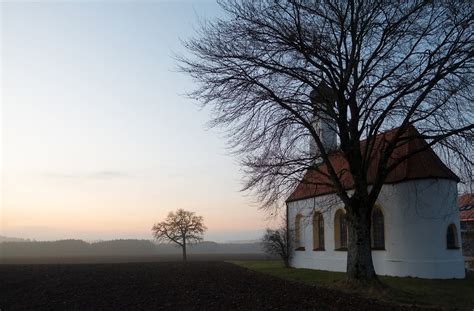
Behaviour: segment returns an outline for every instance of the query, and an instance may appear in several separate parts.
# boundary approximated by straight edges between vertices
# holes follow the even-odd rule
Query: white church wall
[[[459,213],[456,202],[457,198],[456,181],[427,179],[386,185],[382,189],[378,202],[384,215],[385,239],[385,250],[376,250],[372,252],[375,270],[379,275],[410,276],[425,278],[461,278],[465,277],[464,264],[461,249],[447,249],[446,240],[446,232],[449,224],[454,223],[457,229],[458,241],[460,241],[460,230]],[[334,195],[329,195],[288,203],[288,212],[290,229],[294,227],[294,220],[297,213],[303,214],[304,223],[301,236],[305,250],[297,251],[293,250],[292,266],[296,267],[336,271],[346,271],[347,257],[347,252],[335,250],[334,220],[336,211],[343,206]],[[325,251],[313,251],[312,218],[314,211],[321,211],[324,219],[324,233]]]

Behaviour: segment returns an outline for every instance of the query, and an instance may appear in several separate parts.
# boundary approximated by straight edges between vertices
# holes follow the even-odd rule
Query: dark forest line
[[[180,254],[182,249],[170,244],[156,244],[149,240],[124,239],[120,240],[101,241],[90,243],[80,240],[74,240],[42,241],[4,242],[0,243],[0,258],[25,257],[54,257],[59,256],[63,257],[92,256],[154,256],[176,254]],[[205,241],[198,244],[189,246],[188,251],[191,254],[237,254],[241,253],[250,254],[259,254],[263,253],[260,242],[248,243],[218,243]]]

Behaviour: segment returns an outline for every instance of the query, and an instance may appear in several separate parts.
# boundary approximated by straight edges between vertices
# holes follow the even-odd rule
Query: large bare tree
[[[446,1],[328,0],[231,0],[218,2],[227,13],[226,17],[203,23],[196,38],[183,42],[190,54],[179,58],[181,69],[192,76],[199,85],[190,95],[212,109],[212,125],[227,128],[231,145],[241,157],[246,181],[245,189],[255,192],[263,207],[269,209],[279,205],[309,169],[318,170],[322,162],[327,169],[318,172],[326,177],[325,186],[330,186],[345,205],[349,229],[347,273],[349,279],[369,280],[376,279],[372,261],[370,243],[371,212],[387,176],[404,160],[431,147],[461,173],[472,172],[473,112],[473,64],[474,52],[473,1]],[[354,181],[349,193],[329,160],[331,154],[313,125],[315,119],[323,120],[337,133],[338,149],[348,164],[348,170]],[[402,145],[422,138],[428,143],[402,157],[396,157],[393,151]],[[375,148],[375,135],[396,127],[396,131]],[[375,180],[368,182],[368,164],[375,165],[376,170]],[[312,141],[318,152],[308,153],[308,139]],[[379,153],[375,158],[374,149]]]
[[[207,229],[204,225],[202,216],[196,216],[194,212],[186,211],[182,209],[179,209],[175,212],[170,212],[165,220],[155,224],[152,228],[153,235],[157,241],[170,243],[174,243],[182,248],[182,255],[183,261],[187,261],[187,245],[196,243],[202,240],[202,236]]]

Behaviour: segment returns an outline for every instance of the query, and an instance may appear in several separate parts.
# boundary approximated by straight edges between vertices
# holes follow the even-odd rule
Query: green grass
[[[407,277],[395,277],[379,276],[381,282],[387,286],[384,290],[348,287],[345,281],[345,273],[306,269],[286,268],[278,261],[231,261],[235,264],[256,271],[265,273],[285,279],[342,291],[359,295],[369,298],[377,299],[382,301],[404,305],[416,305],[422,307],[433,307],[447,309],[474,310],[474,274],[469,274],[464,280],[431,280]]]

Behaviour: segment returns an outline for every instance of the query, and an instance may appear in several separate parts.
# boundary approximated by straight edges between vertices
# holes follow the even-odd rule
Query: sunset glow
[[[200,110],[195,102],[182,95],[194,87],[187,77],[177,72],[173,53],[183,53],[179,39],[191,36],[200,18],[222,14],[216,3],[209,1],[66,2],[41,1],[37,2],[4,2],[0,3],[1,13],[2,191],[0,235],[42,240],[72,238],[89,240],[123,238],[151,238],[151,226],[172,210],[183,208],[203,216],[208,230],[204,239],[220,241],[257,239],[268,224],[267,214],[259,211],[252,198],[241,192],[241,176],[235,157],[230,156],[221,131],[205,129],[209,112]]]

